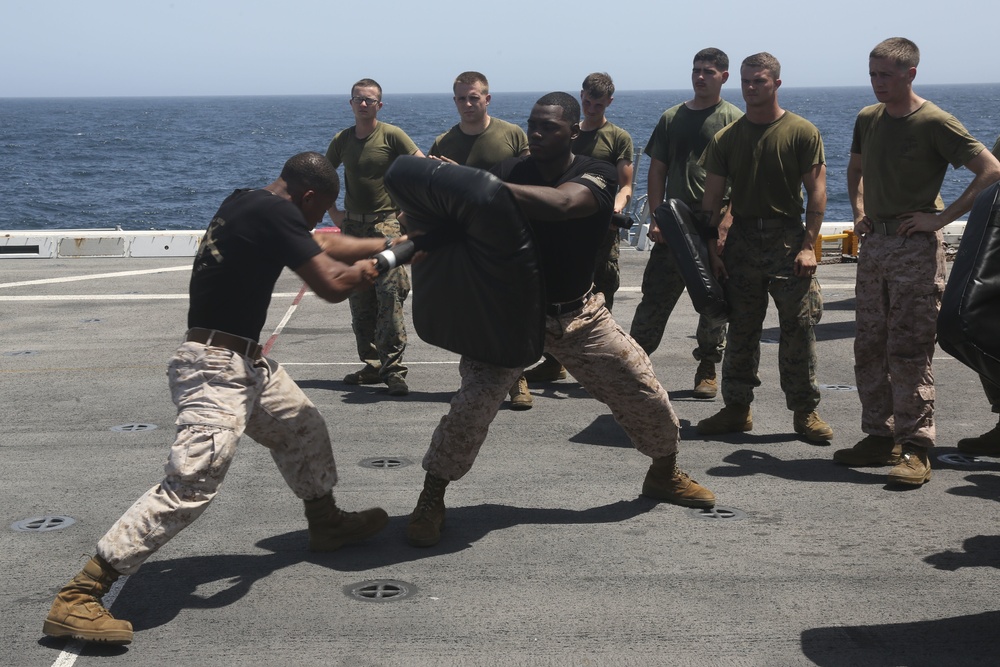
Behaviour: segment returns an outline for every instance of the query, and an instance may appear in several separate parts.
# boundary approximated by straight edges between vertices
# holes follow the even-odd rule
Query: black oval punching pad
[[[666,240],[668,247],[675,258],[680,272],[694,307],[698,313],[712,319],[725,319],[728,312],[728,306],[723,289],[714,276],[708,255],[708,248],[692,211],[686,204],[677,199],[670,199],[658,207],[653,213],[656,223]]]
[[[995,384],[1000,385],[1000,181],[980,193],[969,215],[942,299],[942,305],[937,324],[938,342],[942,349]]]
[[[385,184],[394,201],[405,213],[407,231],[424,233],[431,242],[429,255],[412,266],[413,323],[420,338],[429,343],[482,362],[510,368],[523,367],[535,363],[542,354],[544,335],[543,285],[536,251],[527,222],[509,191],[498,178],[486,171],[413,156],[397,157],[385,175]]]

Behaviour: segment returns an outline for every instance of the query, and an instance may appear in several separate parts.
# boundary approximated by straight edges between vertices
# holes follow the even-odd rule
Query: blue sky
[[[0,62],[4,63],[0,97],[81,96],[328,94],[349,92],[350,83],[362,77],[377,78],[387,93],[448,92],[454,76],[462,70],[475,69],[487,74],[494,92],[573,90],[588,71],[609,71],[620,90],[687,89],[691,55],[707,45],[724,49],[735,63],[754,52],[769,51],[782,62],[785,87],[867,85],[867,53],[880,40],[893,35],[913,38],[923,53],[915,89],[921,84],[998,82],[994,31],[1000,13],[995,0],[974,0],[953,4],[916,0],[905,3],[850,0],[819,2],[776,0],[767,3],[634,1],[620,2],[509,0],[505,2],[288,0],[282,3],[253,0],[128,0],[7,0],[0,10]]]

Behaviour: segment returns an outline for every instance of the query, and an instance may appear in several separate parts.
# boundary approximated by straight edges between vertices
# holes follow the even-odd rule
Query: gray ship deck
[[[337,499],[348,510],[381,504],[391,515],[389,527],[369,542],[326,555],[308,554],[301,504],[289,493],[265,449],[245,438],[220,496],[207,513],[125,581],[110,609],[137,628],[129,647],[101,647],[41,638],[41,626],[53,595],[86,561],[99,537],[136,497],[159,480],[173,430],[174,411],[166,388],[165,362],[184,332],[189,258],[9,260],[0,264],[0,449],[3,467],[0,561],[9,578],[2,597],[1,665],[452,665],[778,665],[984,665],[998,662],[1000,536],[994,524],[1000,492],[1000,460],[935,461],[933,479],[923,488],[901,491],[886,488],[883,469],[849,469],[831,463],[832,451],[861,438],[852,364],[854,266],[822,265],[826,312],[818,327],[822,415],[835,427],[833,446],[815,446],[794,436],[777,380],[774,311],[767,317],[753,432],[714,439],[699,437],[692,426],[722,404],[691,398],[695,314],[683,296],[662,345],[651,357],[683,423],[680,465],[717,493],[721,510],[716,519],[638,497],[648,460],[635,451],[607,411],[571,380],[533,387],[535,409],[522,413],[502,409],[473,471],[449,488],[446,535],[437,547],[416,550],[404,543],[403,530],[422,483],[421,455],[458,382],[456,355],[425,345],[411,330],[409,397],[392,400],[382,387],[347,387],[340,379],[356,366],[348,308],[305,295],[293,310],[302,283],[288,272],[280,280],[265,334],[278,330],[270,355],[284,364],[328,419],[340,471]],[[954,454],[957,439],[986,431],[995,423],[974,373],[939,351],[936,361],[939,455]],[[614,313],[627,330],[636,307],[645,253],[622,248],[623,278]],[[12,530],[26,519],[62,516],[76,522],[55,530]],[[358,584],[389,583],[380,602],[349,594]],[[387,468],[360,465],[376,457],[389,460]]]

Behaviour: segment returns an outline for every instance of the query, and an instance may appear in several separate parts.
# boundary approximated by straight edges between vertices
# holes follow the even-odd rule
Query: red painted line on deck
[[[291,307],[280,325],[271,335],[262,349],[262,355],[267,356],[283,329],[285,324],[288,320],[293,312],[297,307],[307,291],[308,287],[304,282],[297,295],[294,299]]]

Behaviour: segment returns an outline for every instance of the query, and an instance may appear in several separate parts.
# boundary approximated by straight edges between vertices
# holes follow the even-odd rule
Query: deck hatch
[[[416,593],[416,587],[406,582],[388,579],[372,580],[346,586],[344,590],[348,596],[358,600],[372,602],[385,602],[396,601],[410,596]]]
[[[747,518],[747,513],[739,509],[717,506],[713,508],[693,508],[689,510],[691,516],[702,519],[707,519],[728,521],[741,520]]]
[[[76,522],[73,518],[67,516],[51,515],[52,516],[36,517],[30,518],[15,522],[11,526],[12,529],[19,532],[46,532],[63,529],[68,527]]]
[[[110,430],[114,432],[137,432],[148,431],[157,429],[156,424],[138,423],[129,423],[111,427]]]

